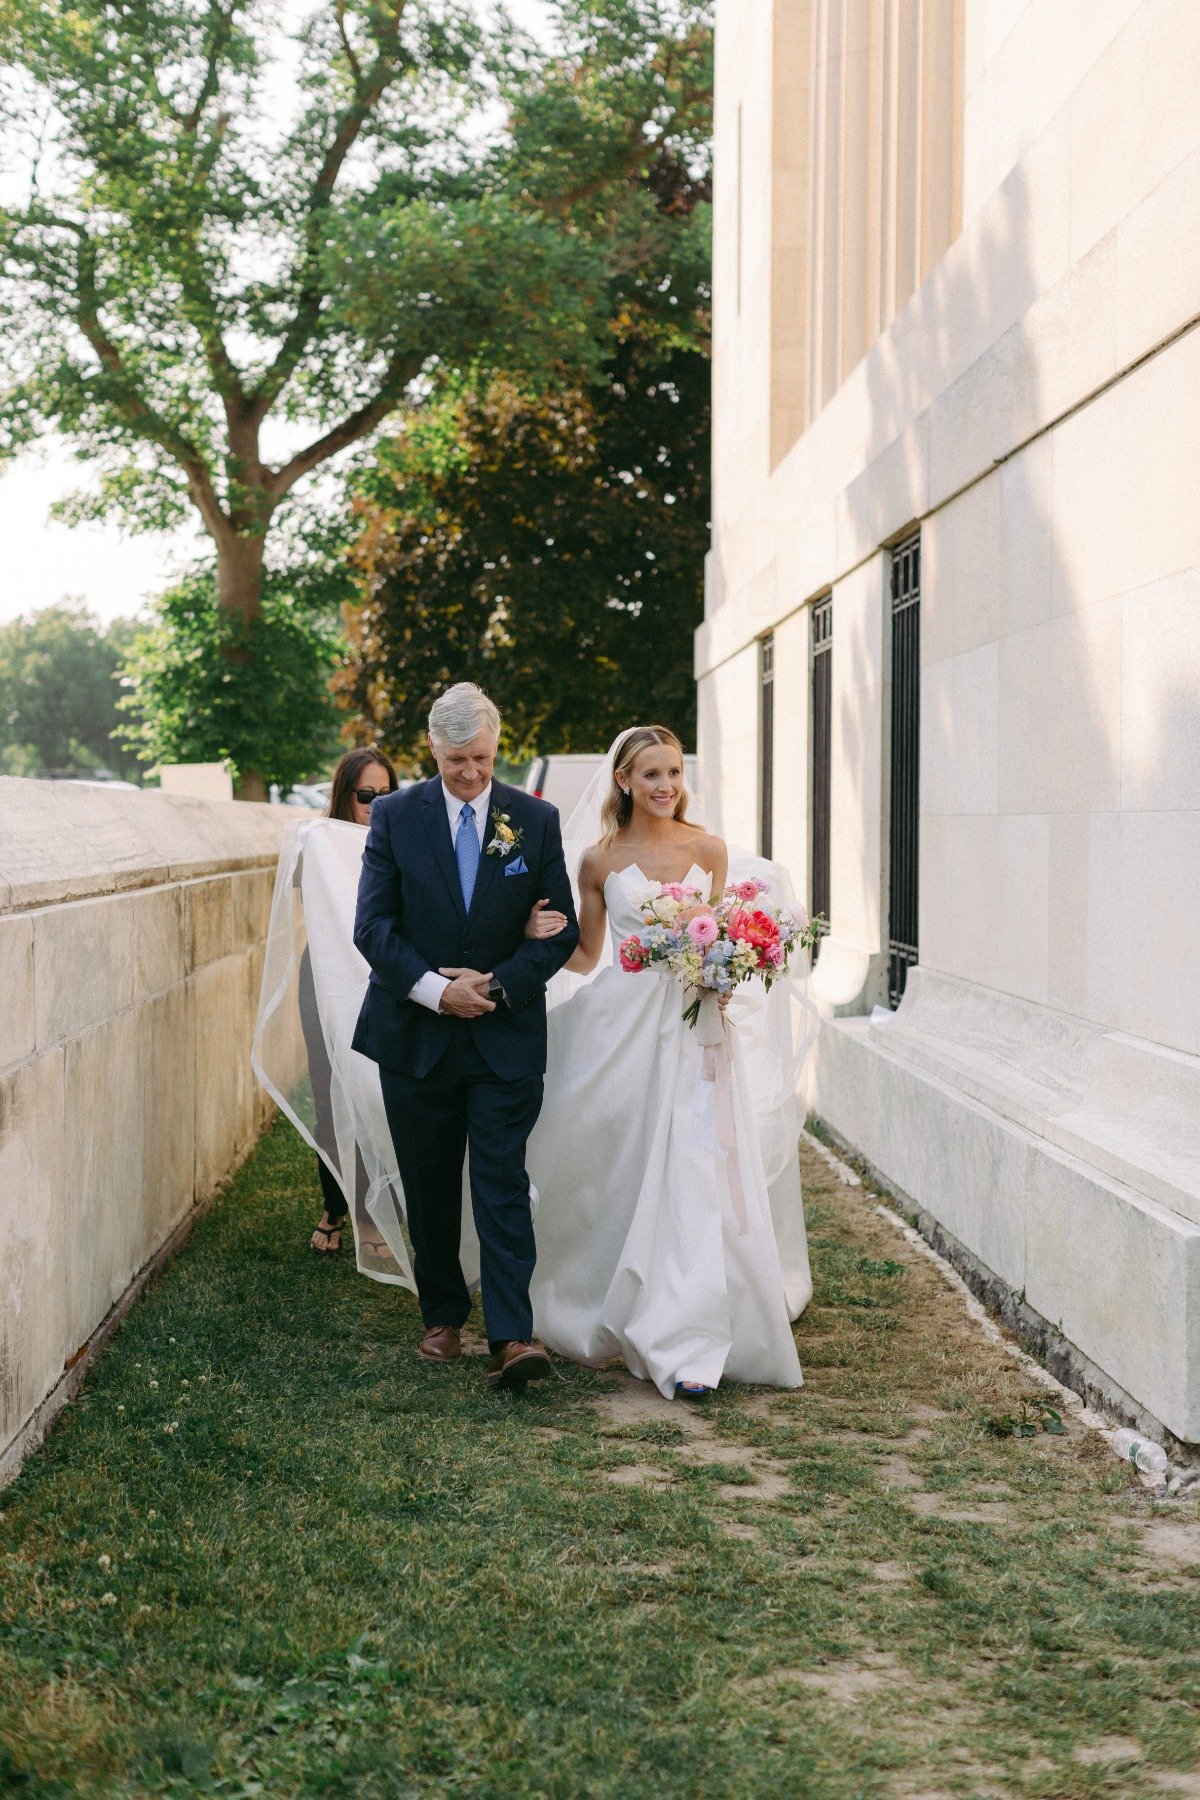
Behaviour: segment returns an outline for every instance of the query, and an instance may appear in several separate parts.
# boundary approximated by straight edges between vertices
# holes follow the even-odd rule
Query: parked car
[[[557,807],[563,820],[568,819],[593,777],[603,766],[606,757],[601,754],[571,754],[534,756],[523,782],[525,791],[544,799]],[[690,792],[695,792],[697,784],[697,759],[695,755],[684,755],[685,782]]]
[[[298,806],[322,812],[328,804],[332,786],[330,780],[316,783],[294,785],[282,799],[282,803],[289,806]],[[272,786],[272,801],[276,800],[278,789]]]

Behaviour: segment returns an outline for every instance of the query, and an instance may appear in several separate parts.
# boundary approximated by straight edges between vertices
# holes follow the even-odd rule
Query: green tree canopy
[[[119,724],[117,672],[135,627],[127,620],[116,621],[107,628],[78,601],[67,600],[0,625],[0,773],[26,775],[68,771],[105,770],[125,778],[136,778],[137,762],[111,736]]]
[[[609,277],[656,224],[652,205],[613,211],[613,199],[639,193],[618,175],[653,165],[669,117],[704,111],[704,80],[694,81],[694,8],[684,0],[559,0],[562,44],[546,55],[505,25],[491,38],[463,0],[319,0],[284,47],[276,9],[261,0],[1,0],[4,147],[29,173],[25,202],[0,209],[0,455],[14,453],[49,429],[65,432],[83,458],[100,462],[99,495],[75,503],[74,516],[115,509],[135,528],[163,528],[193,507],[215,545],[217,603],[238,626],[234,657],[251,655],[248,628],[263,610],[266,533],[300,483],[422,395],[420,381],[447,369],[502,372],[535,390],[566,369],[587,374],[602,348]],[[244,792],[262,792],[262,775],[241,758]],[[487,102],[497,109],[495,129],[469,128]],[[281,78],[282,48],[295,56],[295,81]]]
[[[269,782],[287,788],[307,777],[326,774],[338,753],[338,723],[328,680],[342,648],[326,625],[304,605],[284,576],[267,576],[258,612],[250,619],[223,619],[213,600],[211,576],[199,571],[168,590],[158,602],[152,623],[134,634],[126,657],[120,710],[127,716],[117,735],[144,762],[222,761],[238,776],[247,764]]]
[[[507,751],[594,749],[630,720],[654,716],[693,736],[692,634],[702,615],[703,559],[708,545],[711,33],[699,9],[649,45],[642,7],[578,5],[571,10],[578,54],[511,94],[512,143],[521,151],[521,179],[540,204],[562,208],[581,232],[602,218],[612,246],[604,287],[604,351],[589,379],[529,394],[511,381],[450,384],[383,449],[361,499],[361,597],[349,610],[352,656],[337,685],[358,714],[358,735],[378,736],[404,760],[419,759],[427,705],[441,686],[468,675],[484,681],[505,715]]]
[[[699,353],[682,351],[646,364],[627,348],[614,360],[606,386],[523,402],[501,386],[456,407],[455,457],[439,468],[428,444],[403,436],[382,460],[357,553],[363,576],[364,597],[348,611],[352,652],[336,683],[355,711],[361,741],[381,741],[411,768],[423,759],[425,722],[433,697],[453,680],[479,679],[502,711],[507,754],[604,748],[619,728],[637,721],[665,722],[694,743],[693,635],[703,610],[703,560],[708,539],[709,365]]]

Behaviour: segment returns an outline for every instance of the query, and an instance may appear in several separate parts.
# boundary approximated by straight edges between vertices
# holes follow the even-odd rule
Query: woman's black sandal
[[[319,1255],[335,1255],[340,1249],[340,1239],[342,1226],[340,1222],[327,1226],[318,1224],[313,1231],[309,1246],[312,1253]],[[318,1244],[312,1240],[319,1237],[326,1241],[322,1244]]]

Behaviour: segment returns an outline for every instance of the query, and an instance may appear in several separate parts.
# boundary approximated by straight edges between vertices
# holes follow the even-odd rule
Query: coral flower
[[[619,958],[622,969],[628,972],[640,972],[646,965],[646,956],[644,947],[636,935],[631,935],[619,944]]]
[[[751,911],[741,907],[731,910],[727,920],[727,929],[731,937],[761,950],[778,943],[780,934],[778,925],[770,915],[758,909]]]

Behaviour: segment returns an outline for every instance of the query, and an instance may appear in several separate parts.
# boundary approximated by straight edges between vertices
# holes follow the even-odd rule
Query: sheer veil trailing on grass
[[[284,845],[278,867],[252,1055],[254,1072],[291,1122],[330,1169],[347,1199],[359,1272],[377,1280],[414,1287],[401,1186],[383,1106],[377,1066],[350,1048],[369,970],[351,939],[365,827],[322,818],[301,823]],[[801,954],[768,995],[757,980],[738,989],[729,1011],[743,1053],[783,1268],[807,1264],[796,1145],[804,1117],[803,1071],[819,1020],[809,990],[808,958]],[[600,838],[600,811],[609,788],[618,739],[563,829],[567,864],[575,884],[582,853]],[[755,875],[770,882],[772,901],[792,903],[791,882],[783,866],[731,849],[729,880]],[[469,1284],[478,1280],[478,1248],[468,1204],[463,1207],[462,1265]],[[558,1008],[600,971],[585,977],[562,973],[549,984],[548,1005]],[[808,1296],[788,1295],[794,1313]],[[552,1028],[548,1087],[554,1083]],[[612,961],[608,938],[600,968]]]
[[[367,831],[356,824],[320,818],[301,822],[282,849],[277,873],[252,1055],[253,1070],[288,1118],[333,1173],[347,1201],[360,1273],[414,1289],[402,1194],[385,1115],[377,1065],[352,1050],[351,1042],[370,971],[351,940],[358,880]],[[478,1277],[478,1248],[464,1260],[464,1273]]]

